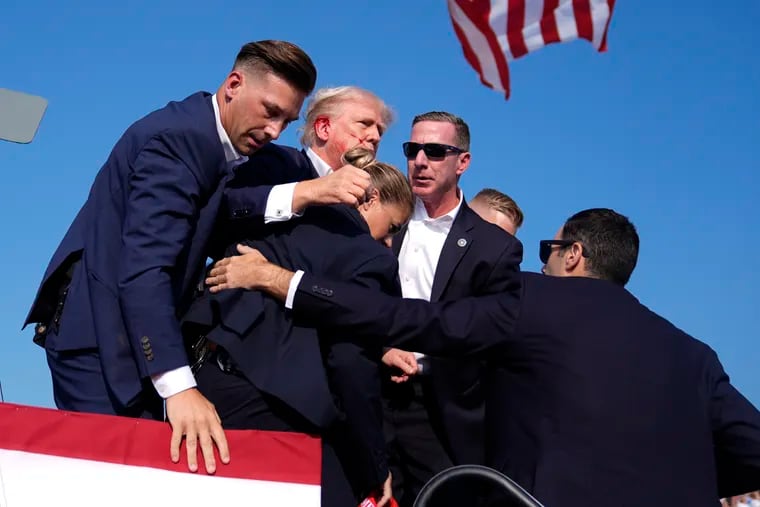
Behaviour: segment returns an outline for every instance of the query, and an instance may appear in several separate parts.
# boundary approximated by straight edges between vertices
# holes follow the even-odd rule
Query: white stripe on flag
[[[496,38],[499,45],[507,60],[512,60],[512,55],[507,37],[507,15],[508,17],[507,1],[492,1],[490,6],[489,17],[489,25]]]
[[[593,25],[593,45],[598,51],[602,43],[605,29],[610,15],[608,0],[592,0],[591,5],[591,14]]]
[[[525,26],[522,33],[528,52],[531,52],[541,48],[545,45],[541,29],[540,21],[542,17],[543,13],[544,4],[543,0],[526,1]]]
[[[558,34],[561,41],[566,42],[577,39],[578,34],[572,0],[563,0],[555,11],[555,18],[557,25]]]
[[[450,12],[452,17],[464,34],[479,62],[483,79],[488,85],[494,89],[503,91],[496,63],[488,43],[485,37],[469,19],[454,0],[449,0],[449,4]]]

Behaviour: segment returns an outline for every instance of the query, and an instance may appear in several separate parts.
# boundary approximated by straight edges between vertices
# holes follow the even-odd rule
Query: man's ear
[[[317,138],[326,143],[329,138],[331,127],[330,119],[325,116],[319,116],[315,121],[313,127]]]
[[[238,94],[244,82],[244,77],[243,73],[238,70],[233,70],[227,77],[224,84],[224,98],[226,102],[229,102],[232,98]]]
[[[564,256],[564,267],[567,273],[571,273],[581,271],[584,269],[585,265],[582,255],[583,251],[582,243],[576,242],[566,248]]]

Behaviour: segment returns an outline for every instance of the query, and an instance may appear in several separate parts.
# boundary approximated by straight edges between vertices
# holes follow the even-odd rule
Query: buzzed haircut
[[[472,201],[478,201],[482,202],[490,208],[505,215],[511,219],[516,228],[520,228],[524,220],[524,215],[522,210],[512,198],[508,195],[495,189],[489,188],[484,188],[473,197]]]
[[[470,134],[468,125],[463,119],[451,113],[437,111],[433,111],[417,115],[413,120],[412,125],[424,121],[443,122],[452,124],[455,128],[455,142],[457,147],[465,151],[470,151]]]

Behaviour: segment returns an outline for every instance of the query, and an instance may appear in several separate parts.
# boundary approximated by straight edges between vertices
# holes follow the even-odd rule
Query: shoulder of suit
[[[205,92],[198,92],[180,101],[172,101],[163,107],[148,114],[131,125],[127,132],[137,136],[144,136],[146,140],[162,136],[182,142],[190,149],[201,147],[218,147],[218,149],[204,154],[224,158],[224,153],[218,135],[209,93]]]

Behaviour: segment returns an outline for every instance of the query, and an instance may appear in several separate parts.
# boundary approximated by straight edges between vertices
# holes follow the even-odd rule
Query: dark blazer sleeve
[[[372,341],[432,355],[447,356],[471,355],[484,356],[488,353],[509,345],[513,338],[516,321],[519,315],[521,283],[520,278],[515,278],[505,290],[498,294],[468,298],[447,302],[431,303],[421,300],[403,299],[349,284],[326,281],[305,272],[294,297],[293,310],[297,317],[304,318],[317,325],[333,326],[365,343]]]
[[[273,187],[277,185],[301,181],[313,178],[314,174],[309,159],[301,152],[292,148],[269,144],[255,154],[246,162],[237,168],[235,176],[228,184],[224,193],[223,212],[228,220],[263,220],[269,195]]]
[[[729,497],[760,489],[760,412],[741,394],[733,386],[714,352],[711,351],[712,359],[709,371],[710,381],[714,387],[710,403],[710,407],[713,429],[713,437],[718,477],[718,489],[721,497]]]
[[[352,482],[360,486],[362,495],[366,495],[375,489],[381,487],[389,472],[388,461],[383,430],[380,366],[381,348],[378,344],[360,344],[353,342],[345,333],[333,331],[320,332],[321,338],[329,342],[327,346],[326,363],[332,389],[346,417],[348,438],[341,439],[343,445],[348,447],[343,453],[351,464]],[[400,295],[400,287],[397,281],[397,261],[388,251],[388,255],[372,258],[356,268],[350,277],[355,285],[389,294]]]
[[[186,248],[198,218],[202,195],[210,193],[218,183],[205,167],[212,163],[204,152],[209,142],[200,134],[185,130],[181,132],[166,130],[149,140],[135,159],[129,179],[128,197],[125,206],[121,256],[118,260],[118,281],[119,299],[132,349],[141,352],[134,354],[136,360],[143,362],[141,370],[153,375],[187,365],[187,360],[175,311],[176,289],[173,285],[172,274],[178,258]],[[153,354],[143,354],[143,348],[149,345]]]

